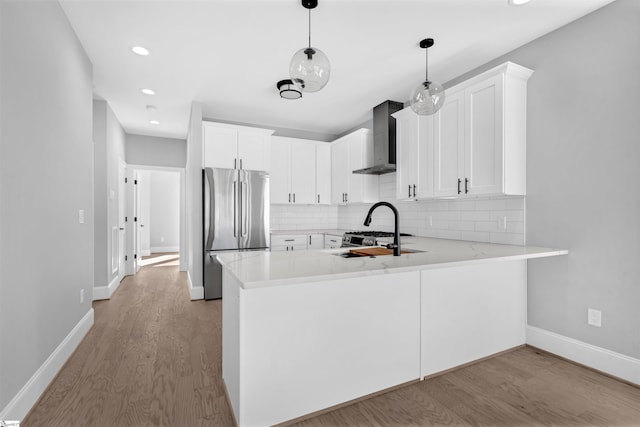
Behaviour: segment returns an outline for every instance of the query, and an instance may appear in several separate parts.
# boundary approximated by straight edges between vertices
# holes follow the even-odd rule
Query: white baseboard
[[[179,246],[168,246],[164,247],[151,247],[150,249],[151,253],[160,253],[175,252],[179,252]]]
[[[32,407],[37,401],[79,344],[94,323],[94,311],[92,307],[76,325],[22,388],[2,411],[0,411],[0,420],[20,420],[24,419]]]
[[[116,276],[109,284],[108,286],[99,286],[93,288],[93,301],[100,300],[110,299],[113,294],[120,284],[121,280],[120,276]]]
[[[194,286],[190,275],[188,271],[187,272],[187,282],[191,300],[200,300],[204,299],[204,287],[202,286]]]
[[[526,343],[533,346],[594,369],[640,386],[640,360],[580,341],[532,326],[527,326],[526,335]]]

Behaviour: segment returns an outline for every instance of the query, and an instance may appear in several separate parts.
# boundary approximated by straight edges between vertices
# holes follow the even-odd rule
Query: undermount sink
[[[379,256],[389,256],[389,255],[393,256],[393,253],[391,252],[387,254],[369,255],[360,253],[356,253],[348,251],[348,252],[337,253],[333,255],[339,256],[345,258],[359,258],[364,257],[375,258]],[[411,249],[401,249],[401,255],[404,254],[421,253],[426,251]]]

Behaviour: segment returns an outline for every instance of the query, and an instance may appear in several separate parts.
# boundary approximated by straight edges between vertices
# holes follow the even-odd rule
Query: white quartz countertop
[[[390,255],[374,257],[345,258],[335,255],[349,251],[349,248],[319,250],[272,252],[257,251],[228,253],[218,255],[221,264],[240,281],[242,288],[247,289],[349,278],[409,271],[417,271],[438,268],[448,268],[463,265],[510,260],[520,260],[569,254],[567,250],[536,247],[507,245],[418,237],[412,237],[410,243],[404,245],[401,249],[425,251],[405,254],[398,257]]]

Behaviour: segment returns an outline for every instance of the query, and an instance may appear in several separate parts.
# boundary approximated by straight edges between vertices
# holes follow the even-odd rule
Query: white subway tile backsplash
[[[493,197],[456,200],[401,201],[395,200],[395,174],[380,175],[379,199],[393,203],[399,211],[401,231],[420,236],[507,244],[524,245],[525,215],[525,197]],[[356,204],[347,206],[307,205],[271,205],[271,228],[275,230],[298,229],[337,229],[358,230],[365,229],[363,222],[371,204]],[[373,230],[393,231],[394,221],[392,211],[384,206],[375,211],[369,228]],[[507,220],[505,230],[504,223],[505,216]]]

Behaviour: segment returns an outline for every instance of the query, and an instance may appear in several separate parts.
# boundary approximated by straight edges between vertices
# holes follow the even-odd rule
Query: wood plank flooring
[[[137,275],[125,278],[111,300],[94,302],[95,324],[61,371],[22,423],[22,427],[85,426],[233,426],[233,421],[221,378],[221,301],[189,301],[185,273],[179,273],[175,259],[153,258]],[[640,389],[531,348],[527,347],[443,375],[419,382],[292,424],[299,427],[364,426],[640,426]]]

